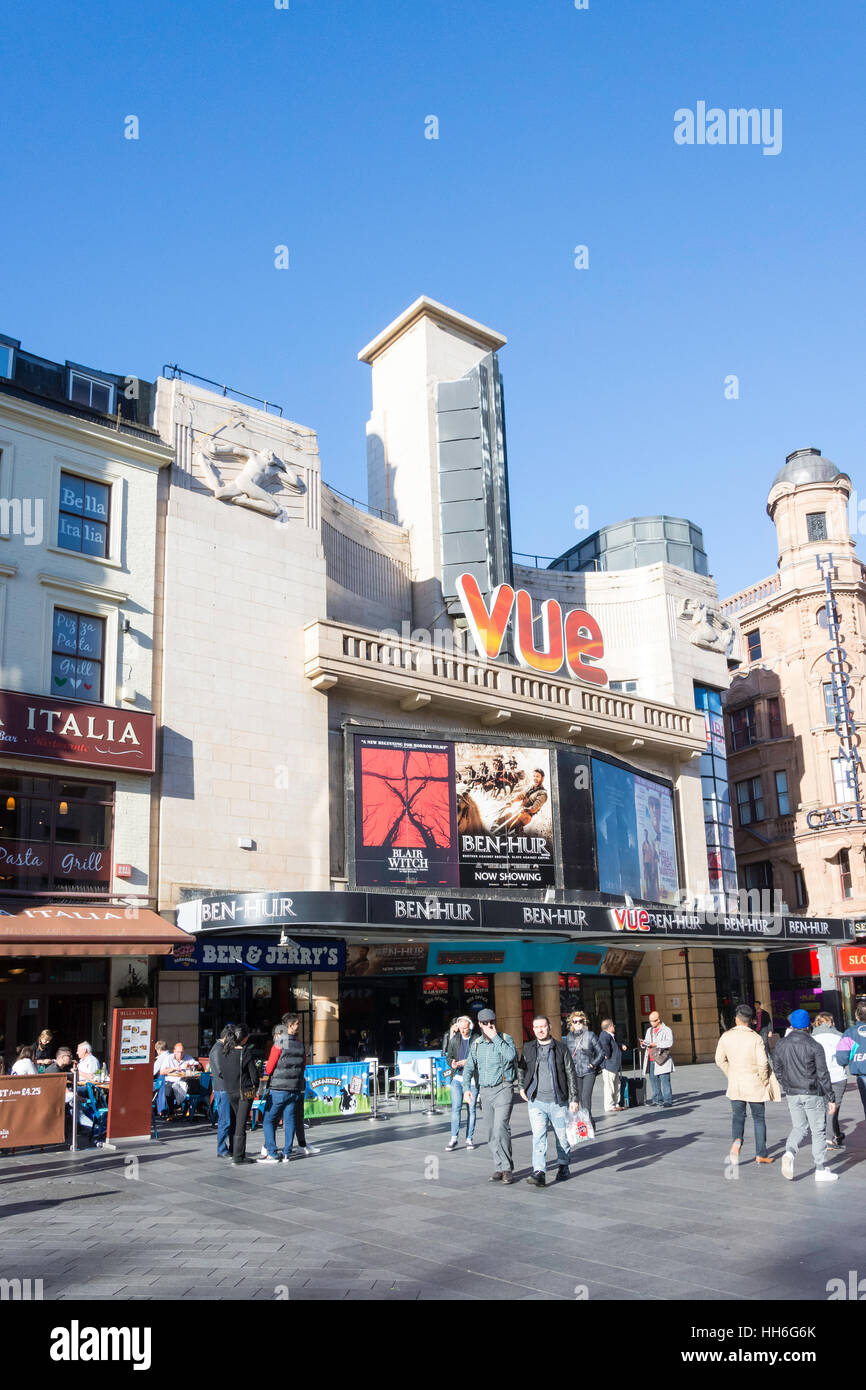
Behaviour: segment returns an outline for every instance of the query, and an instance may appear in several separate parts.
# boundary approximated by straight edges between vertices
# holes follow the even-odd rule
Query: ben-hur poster
[[[454,747],[450,742],[415,741],[384,736],[359,736],[355,737],[356,881],[359,886],[460,886],[455,833]]]
[[[555,883],[555,870],[549,752],[544,749],[462,742],[455,744],[458,846],[461,887],[545,887]]]

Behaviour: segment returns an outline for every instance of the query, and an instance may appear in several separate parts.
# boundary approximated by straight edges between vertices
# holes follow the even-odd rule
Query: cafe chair
[[[105,1101],[105,1093],[101,1091],[92,1083],[86,1083],[84,1089],[86,1096],[83,1100],[82,1107],[92,1124],[90,1139],[92,1144],[104,1142],[106,1135],[107,1125],[108,1107]],[[82,1088],[78,1088],[80,1096]]]
[[[399,1110],[399,1102],[403,1095],[409,1095],[409,1109],[411,1113],[412,1096],[417,1092],[421,1091],[429,1095],[430,1086],[429,1067],[423,1073],[418,1070],[418,1061],[403,1062],[398,1060],[396,1074],[389,1080],[393,1095],[396,1100]]]
[[[183,1107],[183,1112],[187,1119],[193,1119],[198,1113],[200,1108],[204,1109],[206,1116],[210,1118],[212,1090],[212,1077],[208,1074],[203,1074],[198,1077],[191,1077],[187,1083],[188,1091]]]

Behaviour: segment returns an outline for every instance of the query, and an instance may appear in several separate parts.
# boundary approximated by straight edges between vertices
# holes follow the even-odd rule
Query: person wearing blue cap
[[[793,1124],[782,1161],[782,1174],[787,1179],[793,1179],[796,1151],[811,1130],[816,1182],[835,1182],[839,1176],[825,1168],[826,1146],[826,1117],[836,1111],[833,1089],[823,1047],[809,1032],[810,1018],[806,1010],[798,1009],[789,1016],[790,1032],[777,1043],[773,1060],[777,1077],[785,1093]]]

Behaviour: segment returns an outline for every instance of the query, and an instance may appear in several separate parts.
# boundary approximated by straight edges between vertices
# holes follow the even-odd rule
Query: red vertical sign
[[[153,1087],[153,1070],[155,1030],[157,1009],[120,1007],[113,1010],[107,1133],[108,1142],[118,1139],[150,1136]]]

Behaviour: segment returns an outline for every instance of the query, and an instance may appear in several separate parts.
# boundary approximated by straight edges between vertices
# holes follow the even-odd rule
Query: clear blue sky
[[[861,1],[732,0],[713,6],[689,0],[591,0],[585,12],[566,0],[293,0],[285,11],[264,0],[45,3],[4,10],[0,328],[36,353],[154,378],[166,361],[283,403],[286,415],[318,430],[326,481],[365,497],[364,427],[370,404],[369,368],[355,361],[358,349],[422,292],[502,331],[515,548],[552,555],[575,543],[574,506],[589,506],[591,529],[626,516],[665,511],[700,523],[722,594],[774,569],[773,531],[763,509],[770,480],[790,450],[816,444],[864,488],[864,191],[866,14]],[[766,157],[758,147],[675,145],[673,111],[697,105],[783,109],[783,152]],[[273,247],[290,246],[291,270],[273,269]],[[139,116],[140,140],[123,139],[124,117]],[[573,268],[574,245],[589,246],[589,270]],[[724,377],[739,376],[740,399],[724,399]],[[424,118],[439,117],[440,140],[424,139]]]

